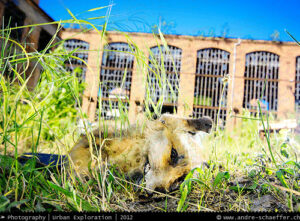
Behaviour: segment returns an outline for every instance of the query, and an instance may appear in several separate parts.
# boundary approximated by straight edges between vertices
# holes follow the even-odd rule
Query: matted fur
[[[144,175],[147,189],[166,191],[172,190],[177,187],[177,181],[188,173],[192,169],[200,166],[205,160],[202,147],[202,133],[209,133],[212,126],[212,121],[209,117],[205,117],[198,119],[183,118],[168,114],[163,114],[158,120],[146,122],[145,127],[142,128],[133,126],[121,134],[108,131],[106,139],[100,129],[93,132],[95,142],[98,147],[97,151],[93,150],[93,152],[102,162],[106,161],[111,165],[115,165],[121,172],[126,173],[129,177],[133,177],[137,175]],[[87,136],[83,136],[75,145],[70,152],[70,157],[73,163],[76,173],[81,175],[89,173],[88,168],[89,164],[94,165]]]

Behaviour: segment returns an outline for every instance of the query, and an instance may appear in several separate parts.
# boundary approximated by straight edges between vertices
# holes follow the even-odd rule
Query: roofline
[[[27,2],[35,8],[45,17],[49,20],[53,22],[55,21],[52,17],[41,8],[37,3],[32,0],[26,0]],[[50,25],[59,26],[56,24],[52,24]],[[62,26],[62,30],[66,30],[63,28]]]
[[[179,38],[179,37],[185,39],[192,39],[211,40],[217,40],[222,41],[220,40],[231,42],[235,42],[239,40],[240,39],[245,43],[258,43],[269,44],[288,45],[299,45],[295,42],[291,41],[282,41],[262,40],[251,39],[235,38],[213,37],[197,36],[190,35],[172,34],[165,34],[164,36],[166,39]],[[153,35],[153,33],[139,32],[131,32],[111,31],[106,31],[108,34],[119,35],[123,33],[128,34],[132,36],[148,36]],[[67,31],[74,32],[82,32],[82,30],[81,29],[71,28],[65,28],[64,31],[69,32]],[[91,30],[82,34],[89,33],[97,34],[96,30]]]
[[[54,19],[43,10],[37,3],[32,0],[26,0],[28,3],[32,5],[37,9],[46,17],[51,21],[54,21]]]

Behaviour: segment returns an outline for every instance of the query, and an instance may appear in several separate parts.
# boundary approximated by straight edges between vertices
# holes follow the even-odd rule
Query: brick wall
[[[188,36],[166,35],[165,38],[168,44],[182,49],[182,54],[180,78],[178,103],[178,107],[177,111],[179,115],[187,116],[192,115],[193,109],[197,51],[201,49],[210,48],[216,48],[224,50],[230,53],[229,74],[227,101],[227,126],[230,127],[237,121],[229,116],[232,109],[238,110],[241,114],[243,106],[244,86],[245,60],[246,54],[255,51],[267,51],[278,55],[280,59],[279,64],[278,95],[278,106],[277,115],[278,119],[289,118],[294,115],[295,103],[294,90],[295,92],[295,65],[296,57],[300,55],[300,47],[295,44],[290,42],[286,43],[256,40],[247,40],[197,37]],[[62,38],[80,39],[89,43],[90,48],[86,78],[87,87],[84,93],[83,104],[83,109],[88,115],[91,121],[95,119],[97,96],[99,87],[100,71],[102,57],[103,45],[115,42],[128,42],[128,39],[135,44],[145,57],[149,58],[149,48],[156,46],[161,43],[160,40],[155,39],[152,34],[140,33],[129,33],[126,35],[114,32],[108,32],[102,40],[100,33],[93,31],[85,33],[72,29],[68,29],[62,33]],[[145,92],[145,80],[147,72],[147,67],[138,63],[135,59],[132,77],[132,82],[130,98],[129,118],[133,122],[136,117],[138,108],[137,103],[143,103]]]

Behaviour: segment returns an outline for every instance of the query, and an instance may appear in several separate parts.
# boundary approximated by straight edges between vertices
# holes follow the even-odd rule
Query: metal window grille
[[[296,112],[299,113],[300,111],[300,57],[299,55],[296,59],[296,70],[295,87],[295,102]]]
[[[72,73],[76,68],[80,68],[82,71],[81,78],[80,76],[80,81],[84,80],[85,79],[86,69],[86,64],[82,61],[88,62],[88,57],[89,43],[81,40],[75,39],[69,39],[64,42],[64,46],[67,51],[71,51],[75,50],[75,51],[72,55],[81,59],[83,60],[81,60],[74,58],[69,58],[69,60],[65,63],[66,67],[66,70],[71,72]]]
[[[244,90],[243,107],[248,109],[252,112],[257,112],[258,106],[257,102],[259,99],[262,112],[265,113],[270,112],[268,111],[276,112],[278,107],[278,88],[279,66],[279,56],[270,52],[264,51],[257,51],[246,54],[245,70],[244,77]]]
[[[147,80],[147,89],[146,96],[150,94],[149,98],[156,104],[161,99],[164,106],[175,106],[177,105],[179,85],[181,64],[182,49],[172,46],[165,47],[161,45],[162,46],[157,46],[150,49],[149,66],[149,70]],[[165,109],[170,110],[170,107]]]
[[[105,119],[111,119],[118,118],[122,112],[127,112],[129,108],[129,102],[131,87],[133,64],[134,66],[134,56],[132,53],[134,50],[134,48],[126,43],[110,43],[104,47],[100,76],[100,81],[99,96],[101,96],[102,104],[101,117]]]
[[[193,117],[197,118],[204,116],[209,116],[216,122],[219,114],[219,126],[224,126],[225,125],[227,110],[227,97],[228,85],[223,83],[225,78],[229,73],[229,65],[230,53],[226,51],[220,49],[214,48],[205,48],[207,49],[202,49],[197,52],[197,59],[195,81],[193,113]]]

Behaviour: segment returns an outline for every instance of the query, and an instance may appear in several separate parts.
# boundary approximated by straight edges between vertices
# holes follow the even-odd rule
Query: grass
[[[259,114],[256,119],[246,110],[242,115],[239,125],[231,131],[217,130],[208,137],[205,144],[207,150],[209,167],[197,168],[188,175],[178,191],[168,194],[159,194],[151,199],[143,198],[144,188],[128,180],[113,167],[106,165],[100,167],[100,173],[95,173],[93,177],[85,183],[80,178],[69,177],[67,173],[68,168],[51,165],[39,168],[35,159],[28,160],[25,164],[20,164],[17,159],[25,151],[66,154],[80,135],[77,126],[77,119],[88,120],[81,108],[81,99],[85,84],[79,82],[78,73],[67,73],[64,63],[71,58],[79,59],[72,54],[78,50],[70,52],[65,51],[62,46],[63,42],[55,42],[55,35],[43,51],[26,52],[24,43],[18,43],[10,38],[10,28],[1,29],[0,88],[0,206],[0,211],[37,211],[41,212],[62,211],[193,211],[248,211],[252,210],[283,211],[300,211],[299,193],[299,145],[290,131],[283,131],[273,134],[268,133],[269,118]],[[131,52],[136,58],[139,71],[146,74],[150,67],[163,91],[169,86],[164,65],[154,61],[149,68],[148,59],[133,41],[124,33],[128,40],[135,49]],[[28,79],[23,76],[30,61],[36,61],[43,69],[40,81],[32,92],[26,86]],[[152,116],[149,106],[153,108],[155,114],[159,115],[164,101],[164,96],[160,97],[157,103],[152,100],[149,87],[146,89],[146,116]],[[106,25],[98,27],[85,20],[79,19],[72,15],[73,19],[55,23],[70,23],[88,25],[103,37]],[[121,120],[114,123],[126,127],[128,120],[126,108],[121,108]],[[267,138],[261,139],[258,132],[258,124],[263,124]],[[163,34],[159,32],[155,37],[168,50]],[[99,118],[98,123],[99,127],[105,127],[106,122]],[[101,117],[101,98],[99,98],[98,113]],[[171,89],[172,96],[176,99],[176,93]],[[120,98],[119,107],[125,107]],[[31,29],[39,25],[31,25]],[[91,11],[104,9],[98,8]]]

